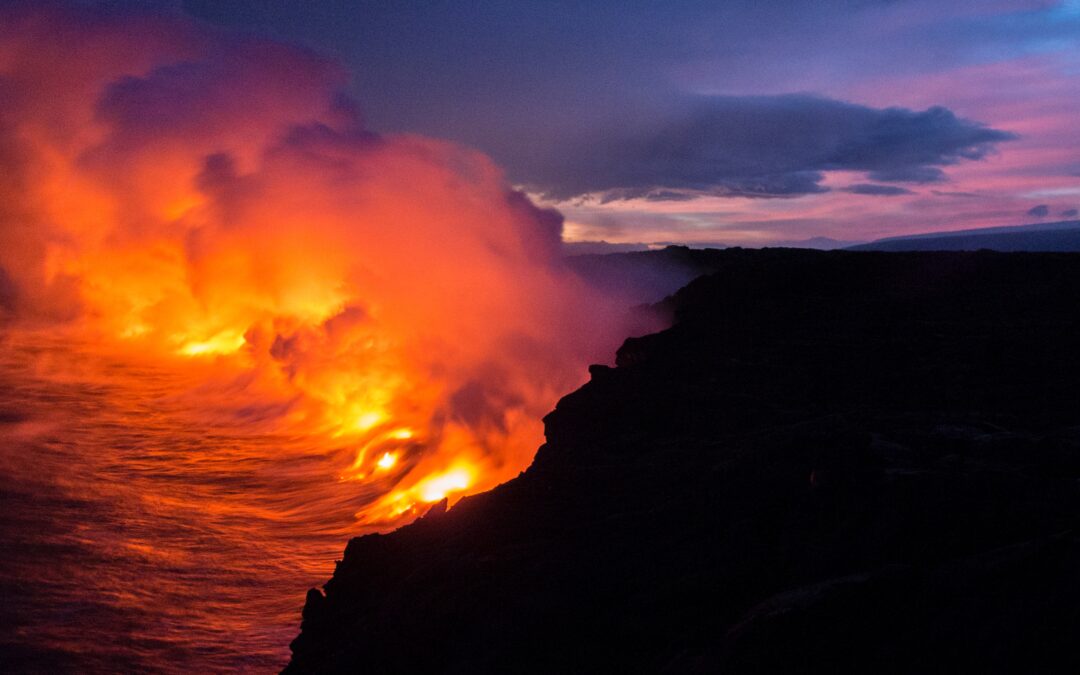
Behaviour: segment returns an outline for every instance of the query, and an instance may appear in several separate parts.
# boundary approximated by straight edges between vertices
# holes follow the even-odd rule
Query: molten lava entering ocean
[[[153,364],[199,381],[188,389],[208,418],[235,415],[236,425],[256,424],[246,412],[272,410],[256,423],[322,440],[327,452],[342,452],[339,472],[326,479],[361,483],[355,507],[360,526],[385,527],[412,517],[431,503],[491,487],[524,469],[542,438],[540,418],[562,394],[584,381],[584,364],[606,358],[625,333],[621,303],[593,292],[560,265],[560,215],[533,206],[486,156],[455,144],[409,135],[380,135],[364,129],[354,103],[342,93],[346,77],[334,63],[301,49],[251,37],[240,38],[179,19],[115,15],[54,7],[30,11],[6,9],[0,19],[0,295],[10,337],[62,339],[72,350]]]

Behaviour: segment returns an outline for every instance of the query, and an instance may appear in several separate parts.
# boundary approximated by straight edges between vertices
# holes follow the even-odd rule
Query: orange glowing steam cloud
[[[55,8],[0,11],[0,305],[11,326],[69,333],[115,353],[147,355],[172,365],[214,362],[214,377],[233,377],[229,397],[282,403],[276,422],[351,449],[337,478],[375,485],[378,496],[358,514],[368,524],[392,523],[418,512],[424,503],[490,487],[523,469],[542,437],[539,419],[561,395],[581,382],[585,362],[605,358],[625,331],[612,302],[595,296],[559,265],[560,216],[534,207],[486,156],[451,143],[409,135],[376,135],[363,128],[353,103],[340,93],[345,77],[335,64],[309,52],[263,40],[230,36],[178,19],[126,16]]]

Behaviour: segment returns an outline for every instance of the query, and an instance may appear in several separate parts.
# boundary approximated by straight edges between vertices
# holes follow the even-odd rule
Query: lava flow
[[[583,379],[586,362],[605,359],[625,331],[619,303],[597,296],[560,265],[560,215],[533,206],[486,156],[455,144],[409,135],[380,135],[364,129],[355,104],[342,93],[346,77],[333,62],[298,48],[252,37],[239,39],[184,20],[145,16],[126,17],[57,8],[3,11],[0,20],[0,302],[10,332],[25,342],[38,335],[94,358],[126,359],[178,373],[204,419],[308,436],[339,468],[325,479],[355,483],[358,528],[384,528],[414,517],[431,503],[491,487],[524,469],[542,438],[541,416]]]

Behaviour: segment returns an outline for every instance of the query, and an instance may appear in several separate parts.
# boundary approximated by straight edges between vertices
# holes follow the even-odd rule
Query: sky
[[[712,243],[754,245],[803,241],[817,236],[852,242],[910,233],[1073,219],[1080,204],[1080,136],[1075,129],[1080,100],[1080,1],[977,0],[677,1],[462,1],[163,0],[86,3],[190,17],[224,29],[298,44],[339,61],[368,128],[384,132],[410,132],[457,141],[485,152],[504,168],[510,181],[565,216],[563,238],[572,241]]]

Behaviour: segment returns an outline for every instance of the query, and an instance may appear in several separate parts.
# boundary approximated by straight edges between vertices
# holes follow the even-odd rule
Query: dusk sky
[[[823,236],[852,241],[913,232],[1070,219],[1080,204],[1080,135],[1073,130],[1080,98],[1080,3],[1013,0],[940,2],[925,0],[798,2],[304,2],[297,0],[192,1],[118,4],[194,16],[206,22],[300,44],[341,61],[369,129],[407,131],[456,140],[483,150],[506,169],[512,181],[566,215],[565,239],[622,242],[706,242],[757,244]]]

